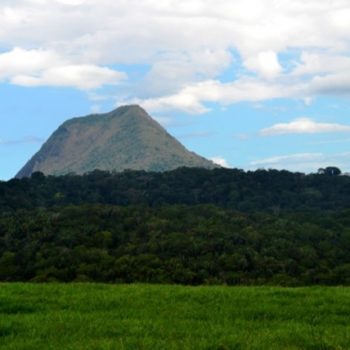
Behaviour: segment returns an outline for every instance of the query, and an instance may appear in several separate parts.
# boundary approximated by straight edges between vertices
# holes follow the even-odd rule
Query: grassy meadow
[[[5,284],[0,284],[0,349],[26,350],[113,349],[204,349],[209,350],[242,349],[307,349],[311,350],[350,349],[350,288],[334,287],[287,288],[269,287],[193,287],[158,285],[53,284]]]

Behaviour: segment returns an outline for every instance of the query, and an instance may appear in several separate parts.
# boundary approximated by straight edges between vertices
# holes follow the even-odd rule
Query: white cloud
[[[348,71],[342,73],[338,73],[321,76],[317,76],[313,78],[310,84],[310,90],[313,94],[324,95],[337,96],[341,96],[350,97],[350,72]]]
[[[138,103],[143,105],[145,109],[154,112],[164,111],[174,109],[180,110],[192,114],[199,114],[207,112],[208,108],[205,106],[205,102],[212,102],[227,105],[243,101],[253,102],[298,95],[302,88],[301,86],[285,86],[278,84],[270,84],[265,81],[247,78],[243,78],[231,83],[222,83],[216,80],[210,80],[192,84],[187,86],[175,94],[156,98],[136,99],[124,102],[131,103]]]
[[[347,6],[347,8],[343,8],[333,12],[330,16],[330,21],[333,26],[337,29],[339,33],[343,33],[347,38],[350,28],[350,10]]]
[[[325,95],[332,96],[341,96],[350,97],[350,56],[345,54],[341,55],[332,53],[313,53],[303,52],[301,55],[301,62],[296,65],[295,69],[291,72],[291,77],[308,78],[308,84],[307,93],[311,96]]]
[[[215,156],[217,157],[213,157],[209,159],[214,162],[214,163],[219,165],[225,168],[230,168],[230,166],[226,159],[224,159],[224,158],[220,156]]]
[[[349,44],[350,4],[348,0],[292,0],[218,0],[161,0],[2,0],[0,6],[0,46],[8,51],[0,55],[10,69],[0,68],[0,79],[11,79],[16,83],[31,85],[41,84],[71,86],[94,86],[90,80],[81,84],[51,77],[62,67],[80,66],[79,71],[93,66],[101,84],[110,83],[116,76],[101,70],[116,64],[140,64],[150,66],[149,71],[128,87],[123,96],[144,100],[152,106],[163,109],[176,108],[197,113],[206,111],[205,102],[228,104],[240,101],[258,101],[271,98],[288,97],[308,98],[325,94],[348,96]],[[199,91],[215,80],[216,97]],[[6,54],[14,56],[27,55],[28,59],[18,60],[15,67],[9,64]],[[222,72],[231,70],[237,80],[229,82],[220,80]],[[290,49],[294,50],[296,56],[289,58],[283,54]],[[275,90],[287,83],[289,88],[279,93]],[[247,80],[254,88],[248,97]],[[239,84],[243,84],[243,92],[236,91]],[[41,56],[37,61],[33,58],[35,54]],[[287,67],[295,66],[295,70],[291,72]],[[57,57],[62,61],[55,64]]]
[[[170,93],[175,93],[184,86],[188,85],[189,82],[193,82],[202,81],[208,78],[218,75],[223,70],[228,68],[233,60],[230,53],[225,50],[208,49],[204,48],[192,52],[184,53],[169,52],[161,56],[152,66],[145,78],[144,85],[144,90],[148,96],[152,94],[159,95],[164,95]]]
[[[117,72],[108,68],[91,65],[70,65],[66,66],[61,66],[45,70],[40,76],[20,75],[14,76],[11,80],[12,83],[23,86],[60,86],[73,87],[84,90],[95,89],[105,84],[116,85],[127,77],[124,73]]]
[[[56,2],[66,5],[75,6],[81,5],[85,3],[87,1],[85,0],[56,0]]]
[[[320,168],[324,168],[328,166],[336,166],[345,171],[350,171],[350,152],[344,152],[342,153],[329,154],[319,153],[300,153],[287,155],[277,156],[267,158],[250,162],[250,166],[252,169],[261,168],[286,169],[291,171],[310,172],[316,172]]]
[[[304,75],[326,74],[330,74],[338,72],[346,72],[350,70],[350,57],[346,55],[340,55],[328,53],[306,52],[301,52],[300,61],[296,66],[291,75],[299,76]]]
[[[114,85],[119,83],[127,77],[125,73],[115,71],[111,69],[94,65],[82,64],[71,64],[56,53],[52,51],[39,49],[27,50],[15,47],[12,51],[0,54],[0,80],[7,80],[14,84],[24,86],[59,86],[74,87],[80,89],[87,90],[97,88],[105,84],[110,84]]]
[[[199,114],[207,112],[208,110],[201,102],[198,98],[195,93],[190,93],[192,92],[190,86],[177,94],[156,98],[151,98],[142,100],[138,99],[124,102],[128,104],[131,103],[136,103],[140,104],[147,110],[151,112],[160,112],[167,111],[175,109],[183,111],[187,113],[194,114]]]
[[[345,132],[350,132],[350,125],[345,125],[333,123],[320,123],[316,122],[309,118],[300,118],[295,120],[288,123],[279,123],[267,128],[261,130],[259,134],[262,136],[268,136],[290,134],[307,134],[322,133]]]
[[[60,64],[60,57],[52,51],[39,49],[26,50],[19,48],[14,48],[13,50],[0,54],[0,79],[10,78],[17,75],[22,74],[35,74],[56,64]]]
[[[254,161],[251,162],[250,165],[255,166],[272,166],[278,164],[284,163],[286,162],[291,163],[308,162],[322,159],[323,155],[322,153],[299,153],[295,154],[279,156],[276,156],[263,159]]]
[[[257,72],[266,78],[273,78],[277,76],[282,72],[282,68],[277,57],[276,53],[270,50],[271,51],[266,51],[258,53],[258,54],[247,59],[245,63],[246,67],[253,71]]]

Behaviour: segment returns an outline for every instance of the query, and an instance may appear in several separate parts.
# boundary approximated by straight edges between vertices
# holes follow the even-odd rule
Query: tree
[[[337,176],[341,174],[341,170],[339,168],[332,166],[324,168],[322,168],[318,169],[318,174],[320,174],[332,176]]]

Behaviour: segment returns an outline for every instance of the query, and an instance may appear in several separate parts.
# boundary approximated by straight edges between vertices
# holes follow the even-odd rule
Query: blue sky
[[[339,166],[344,172],[350,172],[350,5],[348,0],[301,1],[245,0],[161,0],[2,0],[0,6],[0,178],[6,180],[14,176],[58,126],[67,119],[92,113],[106,112],[124,104],[139,103],[172,134],[190,149],[225,166],[247,169],[274,168],[310,172],[329,165]]]

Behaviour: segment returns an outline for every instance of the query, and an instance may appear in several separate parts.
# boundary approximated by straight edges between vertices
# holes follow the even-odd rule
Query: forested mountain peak
[[[38,152],[20,171],[16,176],[20,178],[30,176],[33,172],[40,171],[47,175],[61,175],[70,173],[83,174],[94,170],[121,171],[127,169],[154,171],[164,171],[174,169],[182,166],[212,168],[216,167],[212,162],[189,151],[178,141],[173,137],[158,123],[148,115],[146,111],[137,105],[129,105],[120,107],[108,113],[100,114],[94,114],[84,117],[78,117],[66,121],[56,130]]]

